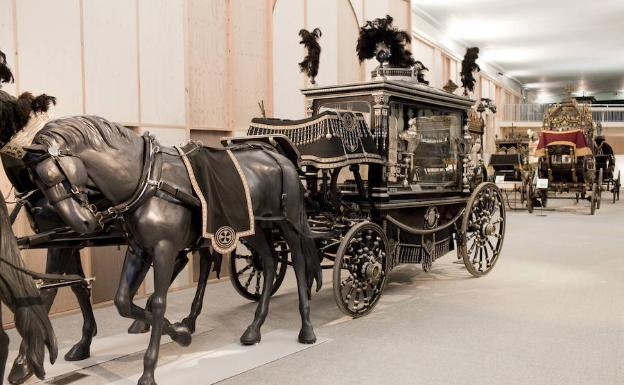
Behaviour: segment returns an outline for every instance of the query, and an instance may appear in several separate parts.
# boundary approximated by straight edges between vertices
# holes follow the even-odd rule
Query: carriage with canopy
[[[601,190],[604,169],[596,167],[596,159],[594,153],[594,134],[595,128],[588,105],[579,105],[577,101],[570,96],[563,102],[552,106],[545,112],[543,126],[535,154],[538,158],[538,162],[532,173],[527,188],[527,209],[532,213],[536,204],[545,208],[549,199],[576,199],[577,203],[581,199],[588,199],[591,205],[590,210],[592,215],[600,208]]]
[[[480,130],[470,130],[468,114],[475,101],[418,82],[413,69],[381,68],[374,71],[369,82],[303,89],[308,117],[302,120],[252,119],[247,137],[225,139],[224,144],[259,141],[272,143],[297,164],[306,192],[310,228],[317,234],[317,243],[325,263],[322,268],[333,270],[333,289],[337,306],[348,315],[357,317],[368,313],[378,301],[385,285],[388,273],[397,265],[405,263],[419,264],[428,272],[434,261],[455,249],[469,272],[475,276],[484,275],[492,269],[500,255],[505,229],[505,209],[500,190],[492,183],[477,183],[471,149],[481,134]],[[262,284],[262,267],[254,253],[241,247],[230,259],[230,276],[234,285],[243,296],[253,300],[259,297]],[[278,240],[275,252],[281,256],[273,289],[274,293],[281,283],[288,263],[288,252]]]

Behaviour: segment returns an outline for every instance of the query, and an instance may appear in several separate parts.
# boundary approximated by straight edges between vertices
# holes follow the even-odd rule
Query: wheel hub
[[[368,262],[364,263],[362,271],[364,275],[367,279],[369,279],[374,282],[378,281],[381,276],[382,268],[381,264],[380,263],[375,261],[376,262]]]
[[[490,236],[494,234],[496,229],[496,228],[493,224],[489,223],[487,223],[483,225],[482,231],[485,236]]]

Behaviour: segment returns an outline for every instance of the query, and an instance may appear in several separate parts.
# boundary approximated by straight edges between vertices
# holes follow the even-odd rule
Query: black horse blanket
[[[202,220],[202,236],[210,240],[214,249],[221,254],[233,251],[236,247],[239,238],[254,234],[254,222],[253,209],[247,181],[234,155],[230,150],[205,147],[195,143],[190,143],[182,147],[176,147],[186,167],[195,194],[201,202]]]

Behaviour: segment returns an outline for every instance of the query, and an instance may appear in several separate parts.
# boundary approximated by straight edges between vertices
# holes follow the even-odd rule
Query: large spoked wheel
[[[467,204],[462,223],[461,232],[461,240],[459,250],[461,256],[468,271],[474,276],[479,277],[488,273],[494,266],[498,260],[502,248],[505,231],[506,214],[502,194],[498,187],[491,183],[483,183],[473,192]]]
[[[245,255],[232,252],[230,259],[230,280],[238,293],[245,298],[252,301],[258,301],[261,296],[264,283],[264,270],[261,259],[256,251],[249,249],[250,252]],[[285,242],[281,241],[276,243],[274,254],[277,259],[276,272],[271,295],[275,294],[283,282],[286,274],[289,251]]]
[[[371,311],[377,303],[385,285],[387,273],[387,239],[381,227],[371,222],[366,221],[359,223],[350,229],[343,238],[336,254],[333,270],[333,287],[335,300],[340,310],[346,314],[355,318],[363,316]]]

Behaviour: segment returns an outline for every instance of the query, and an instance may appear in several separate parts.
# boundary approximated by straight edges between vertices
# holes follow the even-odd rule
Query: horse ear
[[[56,98],[52,96],[49,96],[45,94],[41,94],[33,99],[32,104],[31,102],[32,111],[36,113],[37,112],[47,112],[51,104],[56,106]]]

